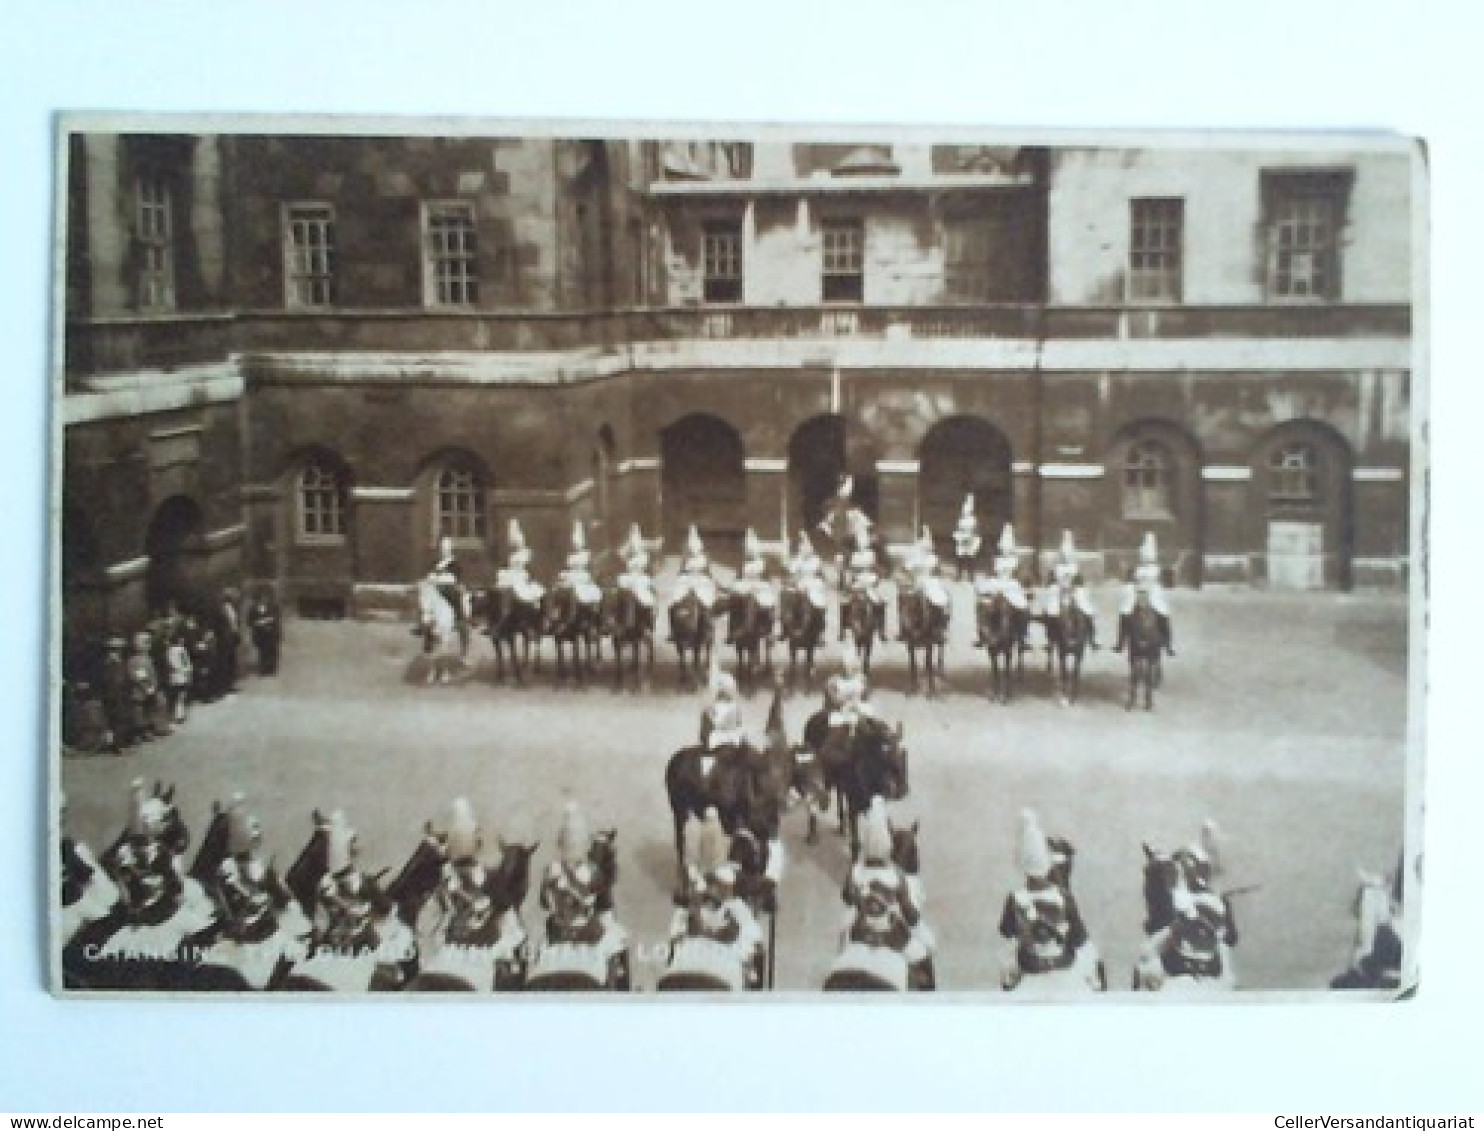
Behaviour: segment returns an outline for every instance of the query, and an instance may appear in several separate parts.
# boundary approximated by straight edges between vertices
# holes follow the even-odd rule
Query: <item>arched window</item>
[[[1173,465],[1169,448],[1158,440],[1143,439],[1131,443],[1127,450],[1124,465],[1123,513],[1126,519],[1144,520],[1173,517],[1172,482]]]
[[[1296,503],[1313,503],[1320,500],[1320,456],[1314,445],[1302,442],[1291,442],[1276,446],[1270,457],[1271,482],[1270,497],[1272,501]]]
[[[299,476],[297,489],[298,535],[299,541],[307,543],[338,543],[344,539],[346,523],[346,494],[344,477],[333,465],[321,460],[314,460],[305,465]]]
[[[435,487],[435,535],[460,539],[483,539],[485,535],[485,490],[481,474],[469,464],[457,463],[445,467],[438,475]]]

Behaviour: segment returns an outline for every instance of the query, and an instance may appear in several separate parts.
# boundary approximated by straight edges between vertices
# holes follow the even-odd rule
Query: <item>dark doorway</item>
[[[663,526],[667,552],[680,553],[690,524],[696,525],[712,558],[725,561],[740,560],[746,512],[746,476],[743,443],[737,431],[720,418],[705,414],[691,414],[666,427],[661,434]]]
[[[204,522],[199,506],[188,496],[175,496],[168,499],[157,508],[148,528],[145,549],[149,560],[145,581],[147,605],[151,609],[159,609],[172,600],[183,606],[205,598],[192,579],[193,560],[204,547]]]
[[[790,491],[790,525],[796,529],[815,529],[829,511],[846,464],[846,439],[844,418],[838,415],[822,415],[811,418],[795,430],[788,446],[788,468]]]
[[[930,528],[939,554],[951,555],[952,533],[966,495],[973,494],[979,532],[989,546],[995,543],[1004,524],[1012,520],[1013,488],[1010,445],[1002,433],[987,421],[971,416],[954,416],[936,423],[925,436],[919,450],[919,522]]]

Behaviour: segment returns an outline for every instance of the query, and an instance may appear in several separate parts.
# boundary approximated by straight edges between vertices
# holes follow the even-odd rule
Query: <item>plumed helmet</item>
[[[892,859],[892,836],[884,800],[878,796],[873,799],[869,808],[863,816],[860,833],[861,841],[861,859],[866,863],[886,864]]]
[[[843,500],[848,500],[852,495],[854,491],[854,482],[853,477],[849,474],[843,474],[840,479],[837,489],[837,497]]]
[[[1060,559],[1063,564],[1075,566],[1077,562],[1077,551],[1075,541],[1071,530],[1067,529],[1063,533],[1060,549]]]
[[[644,549],[640,548],[630,553],[626,560],[626,565],[631,572],[638,572],[647,568],[650,563],[650,557]]]
[[[453,556],[453,542],[451,537],[445,535],[440,537],[439,542],[438,550],[440,557],[447,558]]]
[[[342,810],[335,810],[331,815],[327,831],[327,870],[333,875],[344,871],[352,866],[358,851],[357,835]]]
[[[738,697],[738,687],[735,677],[727,672],[719,669],[712,674],[710,685],[710,693],[714,699],[733,701]]]
[[[963,520],[974,520],[974,495],[971,493],[966,495],[961,509],[960,518]]]
[[[1026,809],[1020,813],[1019,866],[1027,878],[1044,880],[1049,877],[1052,865],[1049,847],[1034,810]]]
[[[998,549],[1003,556],[1013,557],[1017,552],[1017,546],[1012,523],[1006,522],[1001,532],[998,545]]]
[[[811,557],[815,556],[815,551],[806,530],[799,530],[797,554],[800,557]]]
[[[571,542],[571,548],[574,553],[587,550],[585,531],[581,520],[574,521]]]
[[[1139,562],[1144,565],[1157,565],[1159,559],[1157,541],[1154,531],[1147,531],[1139,551]]]
[[[143,778],[135,778],[130,785],[128,832],[136,836],[155,836],[163,832],[168,806],[156,792],[151,794]]]
[[[754,529],[749,527],[745,532],[744,541],[744,555],[750,559],[759,559],[762,555],[762,546]]]
[[[688,863],[704,875],[712,871],[726,860],[728,853],[728,839],[716,808],[710,806],[701,819],[692,821],[687,828],[686,843]]]
[[[226,812],[227,830],[226,850],[229,855],[236,856],[243,855],[250,852],[261,843],[261,824],[257,817],[246,809],[245,798],[239,792],[233,798]]]
[[[513,552],[527,549],[526,539],[518,519],[512,517],[509,521],[507,529],[507,541],[509,550]]]
[[[527,548],[523,546],[519,548],[512,550],[509,557],[509,563],[512,568],[523,568],[528,567],[532,559],[532,552]]]
[[[696,525],[692,523],[689,527],[687,536],[686,547],[687,553],[693,556],[705,555],[705,548]]]
[[[624,547],[626,554],[633,555],[646,550],[639,523],[631,523]]]
[[[568,865],[574,865],[586,861],[591,843],[586,820],[577,801],[568,801],[565,807],[557,839],[557,848],[560,859]]]
[[[843,698],[845,693],[844,678],[841,674],[837,673],[828,677],[825,688],[825,695],[832,702],[838,704]]]
[[[452,803],[446,833],[446,846],[449,859],[455,862],[476,858],[482,843],[479,825],[470,801],[465,797],[459,797]]]
[[[728,860],[723,860],[705,873],[707,877],[707,885],[716,896],[724,899],[730,897],[734,893],[738,879],[738,871],[737,866]]]

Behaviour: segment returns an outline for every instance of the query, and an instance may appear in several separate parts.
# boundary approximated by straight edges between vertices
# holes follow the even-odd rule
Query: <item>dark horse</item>
[[[798,587],[788,587],[781,594],[780,626],[789,654],[788,686],[791,691],[795,686],[798,656],[803,653],[805,666],[804,673],[806,691],[813,688],[814,656],[822,641],[826,626],[825,610],[817,606],[810,600],[806,591]]]
[[[1147,594],[1140,592],[1137,597],[1134,608],[1128,615],[1126,641],[1129,663],[1129,686],[1126,709],[1133,710],[1141,685],[1144,692],[1144,708],[1152,711],[1154,690],[1161,678],[1161,652],[1164,646],[1164,639],[1158,615],[1150,604]]]
[[[843,597],[840,611],[842,640],[848,634],[859,658],[862,672],[869,674],[874,640],[884,630],[879,609],[863,591],[852,590]]]
[[[543,603],[543,630],[554,639],[556,655],[556,680],[559,685],[567,678],[567,654],[571,654],[571,675],[577,687],[584,687],[586,678],[596,664],[599,636],[598,606],[580,601],[574,588],[563,586],[548,592]]]
[[[671,634],[679,660],[679,677],[682,690],[693,690],[705,682],[705,673],[709,665],[714,641],[714,626],[708,611],[694,591],[688,591],[670,605],[669,614]]]
[[[756,688],[759,674],[772,672],[772,644],[775,625],[775,615],[773,609],[762,604],[754,593],[732,594],[729,600],[730,641],[735,646],[737,654],[737,673],[743,693],[750,695]]]
[[[517,686],[523,685],[525,669],[532,665],[534,644],[534,671],[540,671],[540,643],[543,632],[543,611],[539,602],[524,600],[510,587],[502,586],[486,591],[483,599],[487,633],[491,639],[495,655],[497,681],[504,681],[507,654]]]
[[[625,651],[632,655],[633,688],[638,691],[645,679],[645,660],[651,678],[654,664],[654,610],[644,605],[632,590],[623,587],[605,589],[599,615],[601,635],[610,639],[614,651],[615,665],[614,691],[620,691],[624,687]]]
[[[849,833],[852,857],[859,853],[858,818],[877,795],[892,802],[906,797],[908,790],[908,755],[903,741],[904,729],[900,723],[894,729],[876,719],[862,718],[852,725],[832,723],[829,711],[819,711],[806,724],[804,739],[805,746],[818,751],[818,762],[824,790],[835,790],[840,834]],[[816,815],[810,810],[810,838],[812,842]]]
[[[793,778],[793,755],[782,728],[782,685],[776,684],[770,710],[767,747],[761,750],[750,743],[711,750],[699,745],[682,748],[672,756],[665,770],[665,785],[673,817],[677,867],[677,893],[684,888],[685,825],[689,818],[703,818],[708,809],[715,808],[725,831],[734,837],[742,828],[764,842],[777,839],[788,790]]]
[[[1085,653],[1093,634],[1093,621],[1075,602],[1070,595],[1063,595],[1060,615],[1045,617],[1045,626],[1053,658],[1056,666],[1058,691],[1063,704],[1076,703],[1080,690],[1080,675]]]
[[[927,693],[930,698],[937,696],[937,678],[945,675],[945,653],[950,615],[948,609],[931,601],[926,593],[916,590],[902,593],[899,600],[900,635],[907,648],[909,660],[910,694],[916,694],[920,690],[917,659],[919,651],[923,654],[923,667],[927,680]]]
[[[976,605],[978,643],[986,650],[990,668],[990,698],[1008,704],[1012,694],[1016,665],[1018,661],[1023,675],[1024,637],[1029,618],[1028,613],[1015,608],[1003,592],[996,592],[980,597]]]

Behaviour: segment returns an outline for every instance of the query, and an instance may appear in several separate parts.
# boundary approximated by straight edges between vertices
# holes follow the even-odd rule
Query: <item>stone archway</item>
[[[746,477],[744,444],[737,430],[719,417],[697,412],[681,418],[662,430],[660,437],[661,460],[662,521],[665,544],[675,552],[682,546],[689,527],[695,524],[713,558],[739,557],[746,523]]]
[[[1013,485],[1010,443],[998,428],[978,416],[958,415],[942,419],[930,428],[919,446],[918,488],[918,524],[930,528],[940,555],[951,555],[952,533],[966,495],[973,494],[980,532],[988,545],[993,545],[1005,523],[1013,521]]]
[[[199,505],[188,496],[178,495],[165,499],[154,512],[146,533],[145,550],[148,560],[145,581],[145,596],[148,609],[158,609],[171,600],[182,605],[201,600],[206,595],[199,591],[199,581],[195,574],[196,561],[204,550],[205,542],[204,519]]]
[[[794,529],[815,529],[829,513],[840,479],[846,468],[846,425],[842,415],[826,414],[809,418],[794,431],[788,446],[789,520]]]

